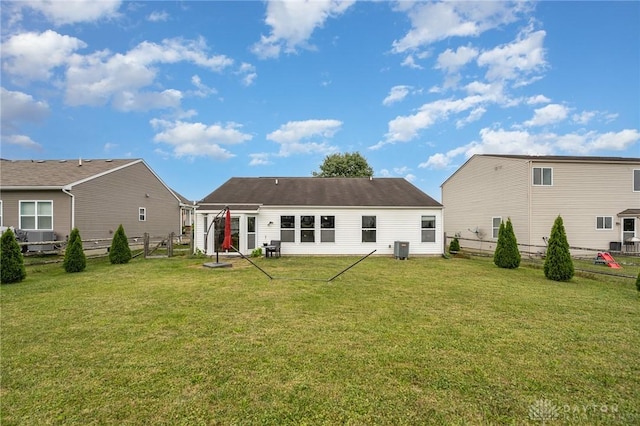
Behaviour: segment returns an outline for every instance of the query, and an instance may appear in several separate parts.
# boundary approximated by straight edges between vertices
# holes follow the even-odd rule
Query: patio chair
[[[265,257],[280,257],[281,255],[281,241],[279,240],[271,240],[270,244],[265,247]]]

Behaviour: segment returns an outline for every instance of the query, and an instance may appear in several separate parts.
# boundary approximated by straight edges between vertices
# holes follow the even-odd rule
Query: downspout
[[[534,248],[530,246],[534,244],[532,240],[532,222],[533,218],[532,213],[532,161],[528,159],[527,163],[528,167],[527,186],[527,199],[528,207],[527,205],[528,223],[528,243],[531,251]]]
[[[62,187],[62,192],[70,196],[71,198],[71,229],[72,231],[75,227],[75,197],[71,192],[70,193],[71,187]]]

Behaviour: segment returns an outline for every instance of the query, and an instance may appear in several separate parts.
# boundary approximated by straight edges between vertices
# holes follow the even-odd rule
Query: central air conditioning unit
[[[28,230],[27,233],[27,242],[34,242],[55,241],[55,235],[54,231]],[[54,244],[38,244],[34,245],[30,244],[26,250],[34,252],[43,251],[50,251],[54,250]]]

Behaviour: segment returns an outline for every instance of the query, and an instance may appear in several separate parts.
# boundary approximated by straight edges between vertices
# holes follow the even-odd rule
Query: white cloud
[[[280,144],[280,151],[278,155],[286,157],[295,154],[322,153],[328,153],[336,151],[336,147],[328,145],[327,140],[333,137],[340,129],[343,123],[341,121],[329,119],[323,120],[313,120],[292,121],[282,125],[279,129],[272,132],[267,135],[267,139]]]
[[[0,86],[0,103],[2,107],[0,111],[1,122],[3,131],[8,130],[14,131],[20,122],[39,122],[48,116],[50,110],[48,104],[43,101],[36,101],[31,95],[21,92],[8,90]]]
[[[420,48],[435,42],[451,37],[475,37],[486,31],[515,21],[524,13],[533,7],[523,2],[491,2],[469,1],[467,2],[431,2],[399,3],[396,9],[408,13],[412,28],[402,39],[394,41],[392,47],[393,53],[401,53]]]
[[[411,86],[403,85],[398,85],[391,88],[389,93],[382,103],[387,106],[392,104],[403,100],[410,92],[412,88]]]
[[[3,70],[15,77],[18,81],[41,80],[47,80],[51,77],[53,69],[67,64],[73,52],[87,46],[84,42],[74,37],[59,34],[51,29],[41,33],[29,32],[17,34],[10,37],[2,44],[2,64]]]
[[[572,119],[575,123],[582,124],[586,124],[588,123],[599,114],[598,113],[597,111],[584,111],[579,114],[573,114]]]
[[[543,126],[560,122],[566,119],[569,113],[569,108],[563,105],[557,104],[549,104],[541,108],[535,109],[533,118],[524,122],[523,124],[528,127],[535,126]]]
[[[217,89],[210,87],[203,83],[199,75],[193,75],[191,79],[192,84],[198,89],[190,93],[198,97],[205,98],[213,94],[217,94]]]
[[[246,86],[251,86],[255,81],[257,77],[256,68],[252,65],[248,63],[243,62],[240,67],[236,74],[242,75],[242,84]]]
[[[26,2],[18,2],[22,7],[31,9],[40,12],[50,21],[56,25],[60,25],[84,22],[91,22],[106,18],[112,18],[118,16],[118,10],[121,4],[121,0],[102,0],[98,1],[92,0],[76,0],[66,1],[44,0],[33,0]]]
[[[477,62],[479,66],[488,68],[485,76],[489,81],[502,80],[514,80],[521,85],[534,81],[526,78],[530,74],[543,71],[547,65],[545,58],[545,51],[543,47],[544,40],[546,35],[545,31],[532,31],[531,27],[528,28],[520,32],[514,42],[496,47],[490,50],[482,52],[478,57]]]
[[[295,53],[298,48],[312,48],[307,42],[316,28],[322,27],[327,19],[340,16],[351,6],[356,2],[352,0],[317,0],[315,1],[268,1],[265,23],[271,27],[271,33],[267,36],[262,35],[260,41],[252,46],[252,52],[262,59],[278,57],[282,51],[286,53]]]
[[[181,96],[179,91],[172,89],[154,92],[149,91],[143,92],[142,89],[154,84],[158,73],[157,64],[171,64],[181,62],[189,62],[212,71],[219,72],[232,65],[233,60],[223,55],[208,55],[205,40],[164,39],[161,44],[144,41],[125,54],[100,51],[87,56],[73,55],[67,71],[67,86],[65,98],[68,104],[73,106],[84,105],[97,106],[112,102],[115,108],[125,110],[145,110],[154,108],[177,107]]]
[[[249,163],[250,166],[254,166],[267,165],[273,164],[273,163],[270,159],[271,154],[267,153],[255,153],[251,154],[248,155],[252,159]]]
[[[477,107],[472,110],[468,115],[468,116],[462,119],[456,121],[456,128],[461,128],[472,122],[478,121],[486,112],[486,108],[482,107]]]
[[[166,11],[162,10],[164,11],[153,11],[149,16],[148,14],[147,20],[151,22],[164,22],[168,20],[169,19],[169,15]]]
[[[408,55],[403,61],[400,66],[403,66],[408,67],[414,69],[423,69],[423,67],[416,63],[414,58],[413,55]]]
[[[2,142],[8,144],[17,146],[22,148],[34,150],[38,151],[42,149],[42,146],[34,141],[28,136],[24,135],[10,134],[12,135],[1,135]]]
[[[585,155],[592,154],[599,151],[623,151],[640,141],[640,132],[636,129],[626,129],[618,132],[614,132],[600,133],[593,131],[588,132],[584,134],[571,134],[563,135],[558,137],[558,147],[564,151],[580,155]]]
[[[478,56],[478,50],[472,47],[466,46],[461,46],[455,51],[448,49],[439,55],[436,64],[436,69],[441,69],[448,73],[453,73],[458,71],[462,67],[474,59]]]
[[[527,97],[526,103],[530,105],[533,105],[543,103],[548,103],[552,101],[544,95],[535,95],[537,96],[532,96],[528,98]]]
[[[216,124],[208,125],[198,122],[170,121],[159,119],[151,119],[150,124],[157,133],[154,137],[155,142],[165,143],[173,146],[173,155],[178,158],[186,156],[191,157],[206,156],[221,160],[230,158],[235,155],[221,146],[239,144],[252,139],[252,135],[240,131],[242,126],[236,123]]]

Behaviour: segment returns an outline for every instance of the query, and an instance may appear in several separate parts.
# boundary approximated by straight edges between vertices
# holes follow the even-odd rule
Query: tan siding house
[[[510,216],[519,244],[532,246],[527,251],[544,252],[545,242],[558,215],[562,216],[569,242],[572,247],[599,250],[613,250],[636,251],[639,245],[632,239],[640,237],[640,158],[506,155],[474,155],[442,184],[442,202],[444,206],[444,227],[448,238],[457,234],[463,238],[462,245],[488,249],[495,249],[497,225]]]
[[[142,159],[119,159],[115,160],[68,160],[20,161],[2,160],[0,164],[0,194],[2,214],[2,226],[9,226],[28,231],[53,231],[57,240],[65,240],[73,227],[79,228],[83,239],[110,239],[120,223],[129,237],[141,236],[146,232],[154,236],[181,233],[181,209],[188,208],[171,189],[167,187]]]

